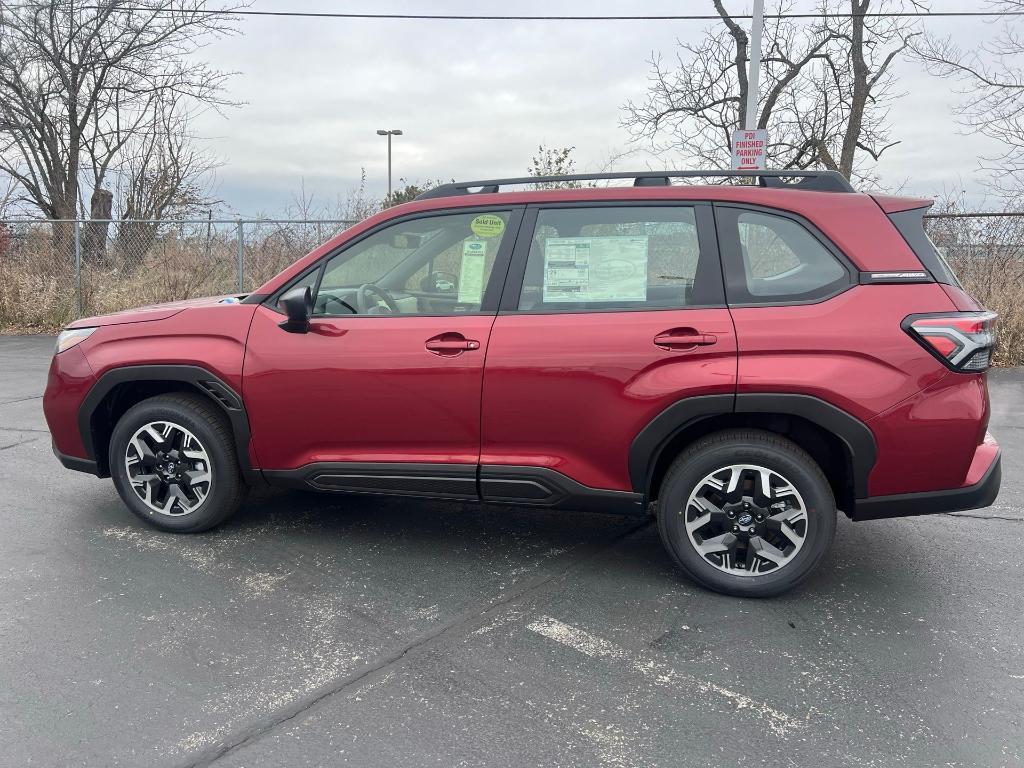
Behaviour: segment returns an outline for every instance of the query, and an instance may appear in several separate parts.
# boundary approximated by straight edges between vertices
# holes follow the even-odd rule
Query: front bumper
[[[59,458],[63,455],[73,462],[84,461],[90,455],[83,442],[79,419],[80,407],[86,395],[95,383],[96,378],[79,345],[55,355],[51,361],[46,387],[43,397],[43,410],[55,450]],[[76,468],[61,459],[65,466]]]
[[[849,517],[857,521],[961,511],[982,508],[991,505],[997,497],[1001,481],[1001,454],[997,446],[992,457],[980,480],[956,489],[865,498],[856,500],[853,514]]]

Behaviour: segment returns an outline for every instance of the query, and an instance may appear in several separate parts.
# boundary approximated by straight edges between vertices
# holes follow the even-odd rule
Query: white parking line
[[[777,736],[786,736],[790,731],[802,728],[807,724],[803,721],[776,709],[765,703],[712,682],[701,680],[689,674],[679,672],[666,665],[627,650],[605,639],[551,617],[542,617],[526,626],[529,630],[560,643],[591,658],[626,661],[638,672],[656,684],[681,689],[688,688],[696,693],[706,695],[713,694],[726,700],[738,710],[746,710],[756,716]]]
[[[565,645],[592,658],[609,658],[620,659],[628,657],[628,651],[604,639],[550,617],[543,617],[527,625],[528,629]]]

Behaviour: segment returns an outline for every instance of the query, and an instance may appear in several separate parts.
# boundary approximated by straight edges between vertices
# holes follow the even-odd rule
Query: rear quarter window
[[[722,207],[715,209],[725,269],[729,304],[800,303],[822,300],[851,286],[853,272],[842,257],[820,237],[795,217],[741,208]]]

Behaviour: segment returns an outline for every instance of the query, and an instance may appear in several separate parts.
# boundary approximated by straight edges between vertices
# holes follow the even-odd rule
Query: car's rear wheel
[[[122,499],[135,514],[158,528],[176,532],[199,532],[219,524],[236,510],[244,496],[245,486],[240,473],[231,431],[224,415],[201,397],[187,394],[170,394],[150,398],[130,408],[117,423],[110,440],[109,463],[112,479]]]
[[[728,430],[703,437],[681,454],[665,475],[658,498],[658,525],[663,542],[680,568],[694,580],[711,589],[732,595],[764,597],[782,593],[802,581],[820,562],[829,549],[835,533],[836,509],[831,487],[816,462],[796,444],[772,433],[755,430]]]

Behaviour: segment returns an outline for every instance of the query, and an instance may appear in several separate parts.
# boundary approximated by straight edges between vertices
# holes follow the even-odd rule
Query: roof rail
[[[794,171],[790,170],[762,171],[689,170],[685,171],[661,171],[623,172],[536,176],[447,183],[417,195],[416,200],[481,193],[497,193],[502,186],[634,178],[634,186],[669,186],[671,178],[757,178],[758,185],[764,187],[850,193],[855,191],[846,177],[836,171]],[[794,178],[798,181],[786,181]]]

